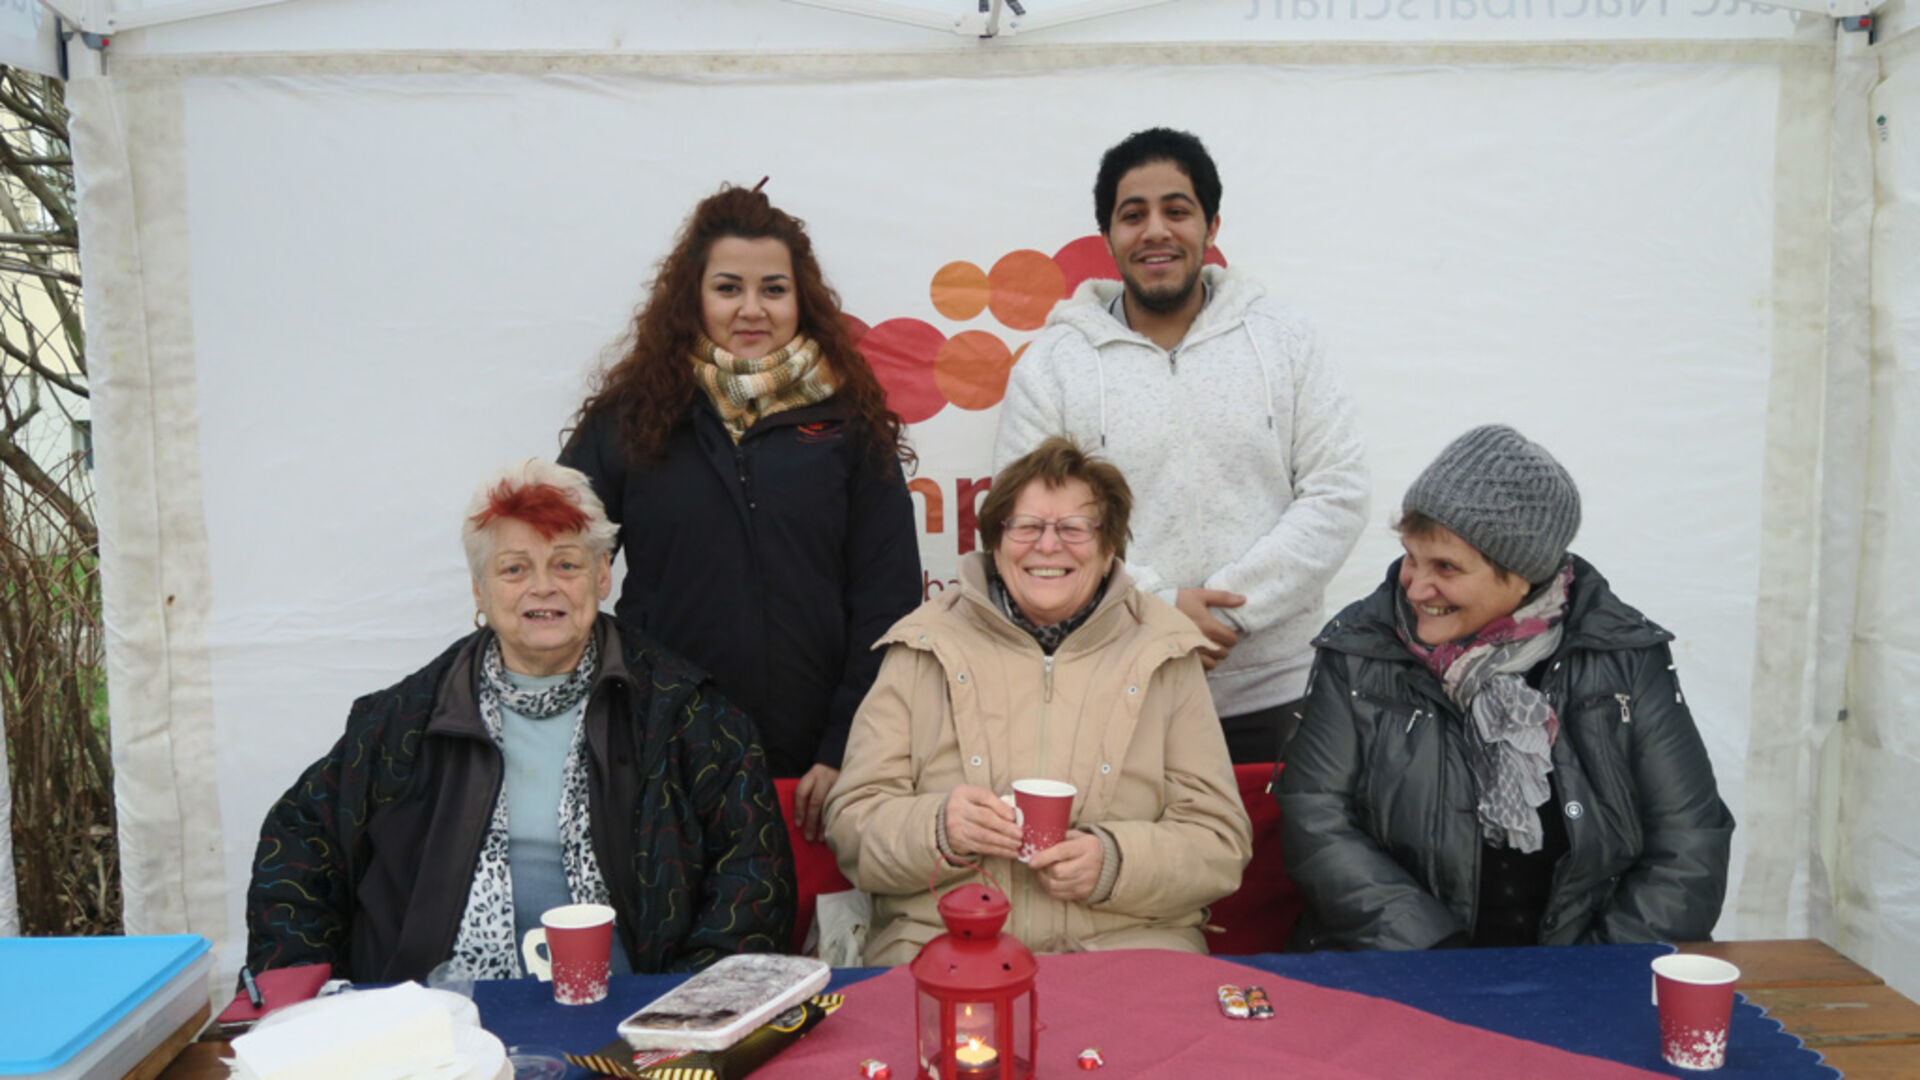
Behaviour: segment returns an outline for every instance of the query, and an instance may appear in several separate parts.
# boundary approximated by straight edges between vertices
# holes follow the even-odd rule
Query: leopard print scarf
[[[479,710],[494,744],[504,749],[501,712],[503,706],[525,716],[541,719],[576,711],[571,746],[564,769],[558,813],[562,843],[562,862],[570,896],[575,903],[609,903],[609,894],[591,842],[584,724],[586,696],[597,670],[598,645],[592,637],[576,669],[561,683],[539,691],[516,688],[507,677],[498,637],[491,636],[482,654]],[[477,978],[515,978],[523,974],[515,928],[511,871],[508,858],[509,827],[504,786],[497,796],[451,956]]]

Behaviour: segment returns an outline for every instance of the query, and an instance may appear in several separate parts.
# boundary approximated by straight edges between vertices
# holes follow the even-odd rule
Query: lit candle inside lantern
[[[972,1029],[989,1029],[993,1012],[988,1009],[985,1019],[976,1019],[973,1005],[964,1005],[958,1020],[955,1042],[955,1060],[961,1077],[990,1075],[997,1070],[998,1053],[994,1047]]]
[[[962,1075],[983,1074],[992,1071],[997,1063],[998,1054],[993,1048],[977,1036],[968,1036],[955,1047],[955,1059],[959,1066]]]

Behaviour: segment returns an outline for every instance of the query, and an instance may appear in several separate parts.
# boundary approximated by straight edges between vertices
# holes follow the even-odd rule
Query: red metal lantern
[[[1036,1056],[1036,1006],[1034,979],[1038,967],[1032,953],[1014,937],[1000,932],[1011,909],[1006,896],[988,884],[970,884],[952,890],[940,899],[937,908],[948,931],[927,943],[909,966],[916,984],[919,1080],[1032,1080]]]

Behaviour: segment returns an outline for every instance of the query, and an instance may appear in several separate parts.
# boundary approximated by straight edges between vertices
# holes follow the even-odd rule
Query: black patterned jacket
[[[365,981],[417,980],[450,955],[503,772],[503,758],[484,728],[477,706],[480,649],[490,632],[482,629],[396,685],[355,701],[343,737],[268,811],[246,903],[249,965],[256,971],[302,963],[331,962],[335,976]],[[636,973],[693,971],[733,952],[777,951],[788,941],[796,904],[791,852],[761,748],[746,717],[717,694],[704,673],[603,614],[596,625],[601,661],[586,707],[593,842],[612,897],[620,939]]]

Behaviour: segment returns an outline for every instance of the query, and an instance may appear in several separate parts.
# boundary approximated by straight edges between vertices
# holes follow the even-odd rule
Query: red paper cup
[[[1022,860],[1063,840],[1069,826],[1073,800],[1077,792],[1074,785],[1054,780],[1028,779],[1013,782],[1015,807],[1019,811],[1023,832],[1020,856]]]
[[[1734,991],[1740,972],[1735,965],[1713,957],[1688,954],[1670,954],[1652,961],[1654,1003],[1658,1006],[1663,1060],[1676,1067],[1694,1070],[1714,1070],[1724,1066]]]
[[[555,1002],[567,1005],[592,1004],[607,997],[614,910],[606,905],[574,904],[549,909],[541,915],[542,927],[528,931],[523,942],[523,954],[528,970],[539,979],[552,982]]]

